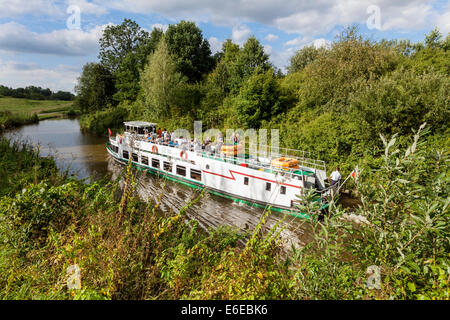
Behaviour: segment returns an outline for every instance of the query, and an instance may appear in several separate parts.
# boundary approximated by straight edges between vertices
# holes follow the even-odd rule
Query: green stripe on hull
[[[313,219],[310,215],[296,211],[274,207],[270,207],[269,205],[264,205],[246,200],[239,198],[234,197],[224,193],[206,188],[207,191],[212,194],[231,200],[237,203],[243,203],[252,207],[260,208],[265,210],[267,209],[273,212],[277,212],[289,215],[295,217],[305,219]],[[202,185],[195,184],[173,175],[169,173],[165,172],[143,165],[137,164],[132,161],[132,166],[140,171],[144,171],[157,176],[162,177],[168,180],[176,182],[195,189],[199,190],[203,190],[205,187]],[[129,161],[127,160],[114,157],[118,160],[125,163]],[[109,141],[106,145],[107,149],[113,153],[116,153],[109,148]]]

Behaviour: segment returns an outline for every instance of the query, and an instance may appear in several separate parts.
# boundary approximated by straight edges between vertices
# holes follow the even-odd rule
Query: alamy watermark
[[[366,283],[366,287],[371,290],[375,289],[380,290],[381,288],[381,274],[380,267],[376,266],[370,266],[367,270],[366,272],[369,276]]]
[[[379,6],[375,5],[370,5],[369,7],[368,5],[366,12],[370,15],[366,22],[367,28],[370,30],[376,29],[377,30],[381,30],[381,10]]]
[[[81,270],[79,266],[75,264],[68,267],[66,271],[67,275],[67,288],[70,290],[80,290],[81,288]]]
[[[194,135],[193,140],[189,131],[185,129],[177,129],[172,134],[172,139],[182,138],[188,141],[192,140],[196,143],[202,144],[203,143],[209,144],[216,143],[213,152],[219,154],[222,150],[223,146],[233,149],[234,147],[238,151],[244,150],[247,152],[236,152],[238,157],[244,157],[244,153],[252,157],[266,157],[270,155],[272,157],[278,157],[281,151],[279,146],[280,134],[278,129],[274,129],[270,130],[270,146],[269,143],[269,131],[266,129],[227,129],[225,136],[219,129],[210,129],[203,133],[203,125],[202,121],[194,121]]]
[[[81,30],[81,11],[80,7],[75,5],[72,5],[67,8],[66,13],[70,15],[67,19],[66,21],[66,25],[69,30]]]

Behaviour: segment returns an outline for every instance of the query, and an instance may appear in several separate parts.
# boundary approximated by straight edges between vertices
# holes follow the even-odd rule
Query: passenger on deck
[[[215,152],[217,155],[221,153],[222,147],[224,142],[224,138],[222,133],[219,133],[215,149]]]
[[[169,144],[169,143],[171,139],[170,134],[165,128],[164,130],[163,137],[165,144]]]
[[[240,139],[239,134],[236,134],[235,137],[234,143],[235,145],[239,144],[239,139],[240,141],[239,137]]]
[[[199,142],[198,139],[195,139],[194,144],[194,151],[197,152],[201,152],[202,148],[202,146]]]
[[[339,183],[341,179],[340,168],[338,167],[337,166],[334,172],[333,171],[330,177],[331,182],[330,183],[330,188],[331,196],[333,199],[335,195],[338,191],[339,185]]]
[[[157,137],[160,138],[162,137],[162,131],[160,127],[159,127],[157,131]]]
[[[341,169],[338,167],[337,166],[334,172],[333,171],[330,177],[331,183],[330,181],[330,186],[333,186],[339,183],[341,179],[341,175],[339,171]]]

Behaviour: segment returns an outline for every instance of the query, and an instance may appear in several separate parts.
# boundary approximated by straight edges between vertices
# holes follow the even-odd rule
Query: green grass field
[[[79,114],[79,111],[74,110],[73,105],[73,101],[34,100],[6,97],[0,97],[0,132],[15,127],[26,124],[35,123],[41,120],[56,118],[60,118],[66,116],[71,116]]]
[[[42,100],[35,100],[23,99],[7,97],[0,97],[0,111],[8,111],[14,114],[25,113],[30,114],[37,113],[38,115],[42,114],[46,114],[53,113],[56,115],[61,113],[66,112],[72,107],[74,101],[64,101]]]

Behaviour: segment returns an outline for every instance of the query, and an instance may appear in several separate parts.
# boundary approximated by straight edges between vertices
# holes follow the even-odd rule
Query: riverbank
[[[273,269],[277,260],[270,241],[255,234],[244,248],[238,246],[238,242],[248,236],[239,234],[229,228],[221,227],[206,234],[198,231],[198,224],[194,221],[185,224],[185,212],[194,200],[177,212],[158,212],[159,203],[146,204],[139,200],[134,191],[135,176],[130,169],[125,173],[123,193],[118,186],[118,182],[100,182],[85,184],[61,175],[51,159],[43,159],[26,144],[12,143],[2,138],[0,142],[2,177],[7,182],[3,186],[0,202],[0,275],[1,299],[163,299],[228,297],[283,297],[286,283],[279,281],[280,271],[265,273],[266,268]],[[217,291],[215,284],[233,279],[211,279],[212,275],[218,276],[229,271],[223,266],[230,258],[237,263],[233,268],[245,265],[250,278],[235,274],[240,282],[249,281],[249,290],[240,291],[245,287],[236,283],[236,292],[228,292],[225,285]],[[82,277],[79,291],[66,288],[66,269],[73,264],[80,268]]]
[[[245,234],[221,225],[207,233],[199,232],[198,221],[186,219],[187,211],[204,195],[196,194],[179,210],[161,210],[160,200],[144,203],[136,194],[139,177],[130,167],[114,182],[101,181],[86,184],[59,173],[52,158],[43,158],[29,146],[0,138],[0,177],[3,182],[0,197],[0,272],[0,298],[8,299],[376,299],[448,299],[450,291],[448,279],[448,203],[445,199],[448,182],[442,174],[448,155],[442,154],[436,158],[436,153],[416,140],[414,144],[419,150],[391,154],[387,151],[386,169],[373,171],[363,167],[358,186],[363,206],[355,212],[369,222],[356,225],[344,220],[347,211],[332,205],[330,209],[331,218],[319,224],[306,221],[315,232],[310,242],[303,247],[297,247],[287,256],[282,256],[279,241],[283,228],[266,228],[267,212],[256,227]],[[372,288],[366,286],[366,271],[369,266],[379,267],[380,277]],[[68,270],[80,270],[81,279],[73,274],[67,274]],[[68,276],[75,280],[75,287],[67,287]],[[388,186],[389,193],[380,190],[379,185]],[[430,176],[418,175],[425,167]]]
[[[0,97],[0,132],[4,131],[8,129],[28,124],[37,123],[38,121],[56,118],[76,116],[81,113],[73,107],[73,101],[38,100],[33,100],[8,97]]]

